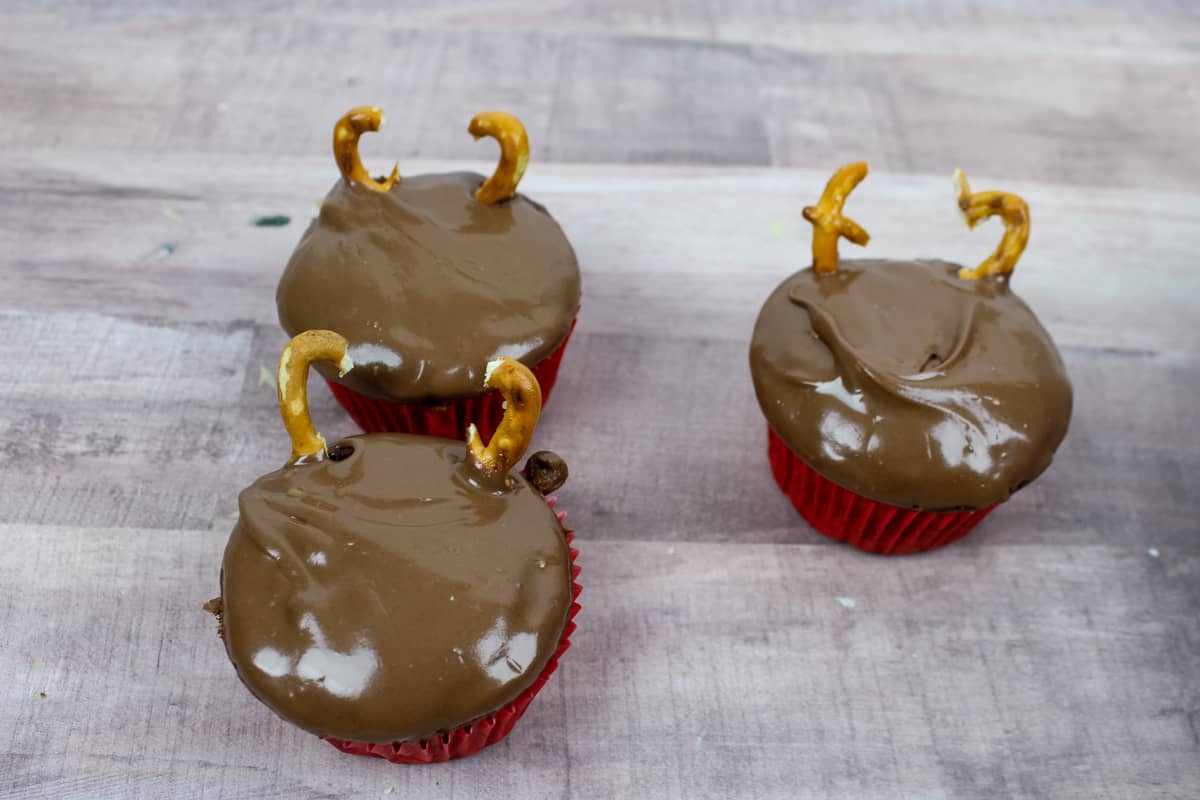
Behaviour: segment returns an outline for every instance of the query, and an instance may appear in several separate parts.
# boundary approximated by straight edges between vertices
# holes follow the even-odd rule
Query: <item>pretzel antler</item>
[[[390,176],[382,182],[375,181],[363,165],[358,152],[358,140],[364,132],[376,132],[381,128],[384,116],[381,108],[373,106],[361,106],[352,109],[340,118],[335,126],[333,134],[333,152],[342,175],[348,181],[352,181],[376,192],[387,192],[399,181],[398,161],[394,166]]]
[[[860,246],[866,245],[870,238],[868,232],[851,219],[843,216],[843,208],[848,195],[867,175],[869,166],[864,162],[856,162],[842,167],[832,176],[816,206],[808,206],[803,209],[803,217],[814,225],[812,248],[814,273],[823,274],[836,272],[838,263],[838,240],[843,237]]]
[[[280,413],[292,443],[292,463],[302,463],[309,460],[322,460],[326,454],[326,440],[314,428],[309,410],[307,396],[307,380],[311,363],[320,359],[337,364],[340,374],[344,374],[355,366],[347,353],[348,344],[345,338],[334,332],[326,330],[309,330],[296,335],[283,350],[278,366],[277,387]]]
[[[994,274],[1007,274],[1013,271],[1027,244],[1030,230],[1030,215],[1026,201],[1014,194],[997,191],[972,192],[963,171],[959,169],[955,171],[954,179],[958,194],[958,205],[968,226],[973,229],[980,221],[995,215],[1001,216],[1005,226],[1005,232],[996,250],[974,269],[961,268],[957,276],[964,280],[974,280]]]
[[[490,206],[514,196],[527,166],[529,157],[529,144],[525,128],[518,118],[504,112],[493,111],[478,114],[470,122],[468,132],[477,140],[485,136],[495,138],[501,146],[501,158],[493,175],[486,180],[475,193],[476,200]]]
[[[504,475],[515,466],[528,447],[540,415],[542,396],[540,385],[528,367],[512,358],[502,357],[488,363],[485,379],[485,387],[499,390],[505,399],[504,415],[490,441],[484,445],[474,423],[469,426],[467,436],[468,455],[477,468],[485,473]]]

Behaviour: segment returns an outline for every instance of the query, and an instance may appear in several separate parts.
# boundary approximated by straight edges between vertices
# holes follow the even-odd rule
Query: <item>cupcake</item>
[[[803,517],[818,531],[872,553],[903,554],[942,546],[963,536],[997,506],[1044,471],[1067,431],[1073,395],[1063,363],[1048,333],[1010,286],[1010,275],[1028,240],[1029,214],[1025,202],[1015,195],[991,191],[972,193],[961,172],[956,174],[959,206],[969,226],[993,215],[1001,216],[1006,229],[998,249],[975,270],[936,259],[838,261],[839,236],[865,246],[869,234],[841,212],[848,193],[867,175],[867,165],[857,162],[837,171],[817,205],[803,210],[813,226],[813,265],[785,279],[765,302],[757,320],[750,350],[750,365],[757,397],[768,424],[768,454],[775,479]]]
[[[293,446],[287,465],[256,480],[239,496],[239,517],[224,554],[220,596],[206,607],[218,614],[220,634],[237,673],[250,692],[283,718],[346,752],[406,763],[443,761],[469,755],[504,738],[554,671],[573,631],[579,590],[570,533],[544,496],[566,480],[566,465],[550,452],[531,455],[524,475],[512,473],[535,428],[540,409],[540,389],[528,368],[505,356],[489,365],[484,381],[507,399],[505,416],[487,446],[472,425],[467,441],[389,433],[351,436],[329,447],[312,426],[304,391],[310,362],[325,361],[344,374],[359,368],[347,355],[347,340],[332,331],[309,331],[296,336],[282,353],[278,379],[280,409]]]
[[[334,127],[333,149],[342,178],[333,186],[295,250],[277,287],[279,321],[290,336],[311,329],[330,329],[347,338],[356,369],[341,376],[333,365],[316,364],[338,400],[365,431],[418,433],[459,438],[473,421],[484,438],[491,435],[503,414],[499,394],[479,388],[488,362],[506,356],[531,367],[547,401],[580,304],[580,274],[575,254],[563,231],[543,206],[516,192],[528,161],[528,139],[519,119],[501,112],[483,113],[472,119],[468,131],[476,138],[491,136],[501,144],[501,160],[490,178],[469,171],[399,177],[398,164],[387,178],[371,178],[356,150],[361,133],[379,130],[383,116],[379,108],[361,107],[350,110]]]

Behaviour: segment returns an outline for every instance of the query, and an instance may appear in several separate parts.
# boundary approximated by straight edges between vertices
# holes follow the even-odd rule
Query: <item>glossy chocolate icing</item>
[[[517,474],[508,477],[506,489],[485,489],[469,481],[463,444],[450,440],[394,434],[349,437],[332,446],[327,460],[283,468],[259,479],[239,496],[240,516],[224,555],[222,585],[224,641],[240,677],[255,695],[285,719],[315,734],[357,741],[381,743],[419,739],[472,722],[503,707],[533,683],[561,641],[573,595],[570,558],[562,527],[542,496]]]
[[[477,201],[472,194],[485,179],[479,174],[464,172],[409,176],[383,194],[340,179],[326,197],[318,215],[300,241],[276,290],[279,319],[290,336],[308,329],[330,329],[348,338],[356,368],[340,379],[332,365],[315,364],[324,376],[362,394],[390,400],[439,399],[478,394],[487,362],[504,354],[531,366],[554,351],[568,334],[580,301],[580,275],[575,253],[558,225],[543,207],[520,194],[491,206]]]
[[[786,278],[766,301],[757,321],[749,354],[757,398],[771,426],[799,457],[827,478],[852,491],[884,503],[925,510],[981,508],[1006,500],[1013,491],[1037,477],[1049,464],[1068,427],[1073,395],[1062,361],[1050,337],[1023,301],[1010,290],[1007,274],[972,281],[957,278],[958,265],[936,260],[899,261],[843,260],[835,272],[821,276],[808,269]]]

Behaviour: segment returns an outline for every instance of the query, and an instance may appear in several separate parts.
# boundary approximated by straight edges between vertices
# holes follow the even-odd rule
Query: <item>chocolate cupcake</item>
[[[848,193],[867,175],[866,163],[846,165],[832,177],[818,205],[803,211],[814,227],[812,267],[790,276],[769,296],[758,317],[750,350],[750,364],[757,397],[768,422],[769,457],[776,480],[804,518],[820,532],[871,552],[900,554],[942,546],[966,534],[997,505],[1044,472],[1065,435],[1072,407],[1072,390],[1061,359],[1048,333],[1010,286],[1010,275],[1028,240],[1029,216],[1025,202],[1015,195],[993,191],[972,193],[960,171],[957,175],[960,208],[970,226],[995,214],[1003,219],[1006,230],[999,248],[975,270],[935,259],[838,261],[837,247],[840,236],[865,246],[869,234],[841,212]]]
[[[579,590],[570,533],[544,496],[566,480],[566,465],[551,453],[534,454],[524,476],[511,473],[534,431],[540,409],[540,390],[529,369],[512,359],[501,358],[488,366],[485,381],[504,395],[508,408],[495,436],[486,447],[472,425],[467,442],[402,434],[371,434],[348,437],[329,447],[312,426],[304,393],[310,361],[326,361],[343,373],[354,369],[344,337],[328,331],[307,331],[294,338],[281,357],[278,382],[281,412],[294,449],[287,465],[258,479],[239,496],[239,517],[224,554],[220,598],[211,603],[229,656],[246,688],[280,716],[346,752],[381,757],[399,763],[443,761],[469,755],[505,737],[556,667],[573,631]]]
[[[501,161],[490,179],[472,172],[399,176],[398,164],[387,178],[373,179],[361,163],[356,147],[363,132],[379,130],[383,112],[372,106],[350,110],[334,127],[333,148],[342,177],[329,192],[286,267],[277,290],[278,319],[290,336],[309,329],[332,329],[347,338],[357,369],[342,376],[330,365],[316,364],[341,404],[364,430],[419,433],[459,438],[472,420],[486,438],[503,416],[499,395],[479,389],[486,364],[505,355],[532,368],[547,401],[580,305],[580,275],[575,253],[558,225],[543,206],[516,192],[529,158],[528,138],[518,118],[497,111],[472,118],[468,131],[476,138],[491,136],[501,144]]]

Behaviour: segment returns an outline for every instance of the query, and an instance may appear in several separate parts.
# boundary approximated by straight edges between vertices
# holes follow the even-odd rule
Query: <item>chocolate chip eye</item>
[[[354,454],[355,450],[353,445],[346,443],[338,443],[328,449],[328,458],[332,461],[341,461],[346,459]]]
[[[568,478],[568,470],[566,462],[558,455],[549,451],[540,451],[530,456],[523,471],[523,475],[541,494],[546,495],[560,488]]]

